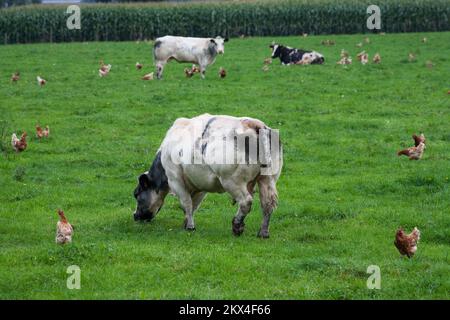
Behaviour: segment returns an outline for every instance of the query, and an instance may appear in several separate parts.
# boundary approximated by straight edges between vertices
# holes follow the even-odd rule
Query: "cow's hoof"
[[[190,231],[195,231],[195,226],[193,225],[188,225],[188,223],[186,222],[188,222],[186,218],[184,221],[184,222],[183,226],[185,230]]]
[[[266,231],[259,230],[258,235],[257,233],[257,237],[265,239],[269,238],[269,231],[265,230]]]
[[[244,231],[245,223],[243,222],[238,223],[235,219],[236,218],[233,218],[232,225],[232,230],[234,235],[236,236],[240,236]]]

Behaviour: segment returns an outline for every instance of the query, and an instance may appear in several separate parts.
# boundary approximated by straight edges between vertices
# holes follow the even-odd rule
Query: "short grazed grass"
[[[354,47],[365,35],[230,39],[225,52],[208,71],[206,80],[184,78],[183,64],[169,63],[163,81],[140,81],[142,74],[152,71],[151,43],[83,43],[0,46],[0,134],[4,131],[0,166],[0,298],[65,299],[197,299],[318,299],[409,299],[450,298],[450,194],[449,190],[450,162],[450,82],[450,33],[372,35],[362,49]],[[183,215],[175,198],[169,196],[163,209],[153,222],[145,224],[134,222],[131,215],[135,205],[132,195],[137,176],[148,168],[168,128],[177,117],[190,117],[204,113],[257,117],[280,131],[285,151],[285,165],[278,185],[280,202],[271,222],[271,239],[263,240],[255,237],[261,221],[258,199],[247,219],[245,233],[238,239],[231,234],[231,220],[236,210],[226,195],[209,195],[196,215],[196,231],[190,234],[182,229]],[[287,45],[318,50],[325,55],[326,65],[281,67],[276,60],[265,74],[261,69],[263,59],[270,55],[268,47],[273,39]],[[416,226],[423,232],[417,255],[412,259],[401,258],[392,242],[398,226],[410,229]],[[54,244],[56,208],[63,208],[76,229],[73,244],[62,247]],[[361,50],[382,55],[382,64],[361,66],[357,61],[346,68],[335,64],[343,47],[354,55]],[[411,145],[413,132],[424,132],[428,142],[423,161],[412,161],[396,156],[396,150]],[[9,147],[10,133],[29,132],[29,148],[21,154],[13,154]],[[67,267],[75,264],[81,267],[81,290],[66,289]],[[367,290],[368,265],[378,265],[381,269],[381,290]],[[34,136],[34,127],[37,122],[51,127],[51,138],[39,142]],[[108,78],[98,78],[98,62],[102,59],[114,66]],[[21,79],[16,85],[9,82],[10,73],[21,71]],[[40,89],[35,80],[37,74],[48,80],[48,85]],[[227,78],[219,79],[216,72],[221,65],[228,70]],[[334,39],[337,45],[328,47],[320,45],[323,39]],[[135,71],[136,60],[145,64],[144,71]],[[416,54],[416,62],[408,62],[408,52]],[[431,69],[424,66],[428,59],[435,65]]]

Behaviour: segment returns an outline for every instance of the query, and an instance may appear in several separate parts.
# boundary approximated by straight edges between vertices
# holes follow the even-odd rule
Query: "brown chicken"
[[[381,57],[379,53],[376,53],[373,58],[373,63],[377,63],[375,64],[381,63]]]
[[[222,67],[220,67],[219,72],[219,77],[221,78],[225,78],[227,74],[225,69]]]
[[[417,147],[412,147],[402,150],[397,153],[399,157],[400,156],[403,155],[408,156],[410,160],[419,160],[422,158],[424,150],[425,150],[425,145],[424,143],[420,143]]]
[[[272,58],[268,58],[264,59],[264,65],[268,65],[272,64]]]
[[[192,69],[185,68],[184,71],[185,74],[187,78],[191,78],[194,74],[194,71],[193,73]]]
[[[143,65],[138,62],[137,62],[135,66],[137,70],[138,70],[142,69]]]
[[[61,244],[70,243],[72,240],[73,233],[73,229],[72,225],[68,222],[62,210],[58,210],[58,213],[60,217],[59,221],[57,222],[56,235],[56,242],[57,244]]]
[[[45,137],[46,139],[49,135],[49,131],[50,132],[48,124],[43,130],[39,125],[36,125],[36,134],[37,138],[41,139],[41,138]]]
[[[405,233],[401,227],[397,230],[395,239],[394,243],[401,255],[405,255],[409,258],[410,258],[414,255],[417,250],[417,246],[420,239],[420,231],[419,231],[416,226],[410,234],[405,234]]]
[[[369,55],[364,51],[361,52],[357,54],[357,58],[361,63],[362,64],[364,65],[368,63]]]
[[[191,72],[196,73],[200,73],[200,68],[194,64],[193,63],[191,70]]]
[[[413,140],[414,139],[415,144],[416,148],[421,142],[425,144],[426,140],[424,135],[423,133],[419,136],[418,136],[415,134],[412,135]]]
[[[351,57],[344,57],[346,56],[342,57],[341,58],[337,63],[337,64],[344,65],[352,64],[352,60]]]
[[[18,72],[14,72],[16,73],[12,74],[11,79],[12,82],[17,82],[20,78],[20,73]]]
[[[328,40],[322,40],[321,43],[322,45],[329,46],[335,45],[335,41],[334,40],[330,40],[326,39]]]
[[[27,147],[27,143],[26,138],[27,134],[28,133],[24,132],[19,140],[17,136],[14,132],[12,135],[11,143],[14,150],[18,153],[24,151]]]
[[[111,64],[105,65],[102,59],[100,62],[100,70],[104,72],[109,73],[111,69],[112,65]]]
[[[150,73],[149,73],[145,75],[140,79],[144,80],[153,80],[154,78],[154,73],[152,72]]]
[[[426,140],[424,135],[422,133],[420,136],[416,136],[414,133],[413,138],[415,142],[415,146],[396,152],[398,156],[404,155],[409,157],[410,160],[419,160],[422,158],[425,148],[426,148],[425,143]]]

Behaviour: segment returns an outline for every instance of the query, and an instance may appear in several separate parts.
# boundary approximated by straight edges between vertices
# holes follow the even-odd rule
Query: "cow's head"
[[[309,55],[309,57],[308,57],[311,62],[311,64],[322,64],[324,63],[324,59],[323,55],[317,52],[313,51],[312,52],[306,53],[304,53]]]
[[[135,221],[141,220],[148,221],[152,220],[163,206],[164,200],[169,191],[167,177],[161,163],[160,153],[159,152],[149,171],[145,172],[138,177],[138,184],[134,191],[134,196],[137,202],[137,206],[133,216]]]
[[[215,51],[219,54],[223,54],[224,52],[224,43],[228,41],[228,37],[224,39],[219,36],[218,37],[210,39],[210,46],[214,47]]]
[[[273,59],[279,57],[280,55],[281,50],[280,49],[282,46],[278,44],[274,44],[274,43],[269,46],[272,51],[272,56],[271,56]]]

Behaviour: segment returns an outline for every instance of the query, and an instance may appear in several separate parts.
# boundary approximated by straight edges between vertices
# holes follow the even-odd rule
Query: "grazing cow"
[[[315,51],[309,51],[288,47],[281,45],[277,44],[273,44],[269,46],[272,50],[272,59],[279,58],[283,65],[298,64],[324,64],[324,59],[323,55]]]
[[[205,78],[205,71],[207,66],[214,63],[217,55],[224,53],[224,42],[229,41],[220,37],[212,38],[199,38],[187,37],[165,36],[156,39],[154,45],[154,60],[157,70],[157,78],[160,79],[162,75],[165,64],[169,61],[173,59],[179,62],[185,62],[194,63],[199,65],[202,78]]]
[[[282,149],[277,130],[271,129],[258,119],[242,118],[204,114],[191,119],[183,118],[177,119],[167,133],[157,153],[150,170],[140,175],[134,194],[138,205],[133,215],[135,220],[152,220],[162,207],[166,195],[170,192],[178,197],[185,214],[184,226],[186,230],[195,230],[193,215],[208,192],[217,193],[227,192],[239,206],[237,213],[232,221],[232,230],[235,235],[240,235],[244,230],[244,219],[251,209],[255,185],[258,185],[263,218],[261,227],[258,234],[259,237],[268,238],[270,217],[278,202],[276,183],[280,175],[282,166]]]

